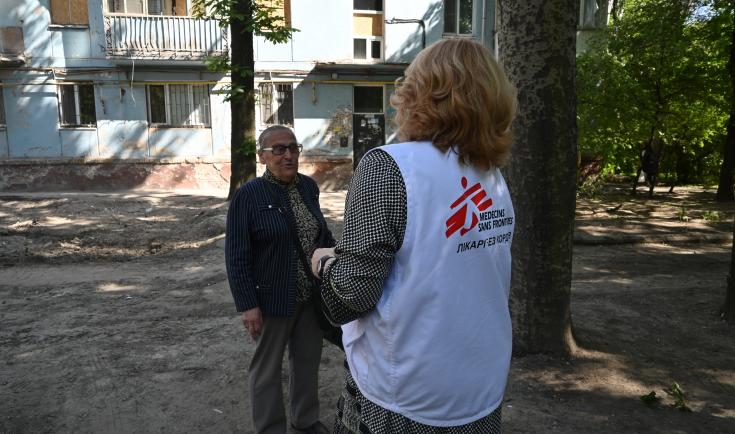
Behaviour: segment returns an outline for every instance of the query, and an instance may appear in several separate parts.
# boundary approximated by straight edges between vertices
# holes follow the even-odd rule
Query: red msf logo
[[[456,209],[459,205],[463,205],[446,221],[446,237],[448,238],[459,230],[462,237],[464,235],[475,227],[479,220],[477,215],[473,210],[471,223],[469,227],[464,227],[467,220],[468,205],[468,201],[473,202],[479,211],[483,211],[490,207],[493,203],[492,198],[485,199],[487,194],[478,182],[468,189],[468,181],[466,177],[462,177],[461,182],[462,188],[465,189],[464,193],[451,205],[451,209]]]

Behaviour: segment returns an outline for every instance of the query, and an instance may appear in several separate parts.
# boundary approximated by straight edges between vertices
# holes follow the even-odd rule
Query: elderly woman
[[[510,363],[512,331],[508,307],[514,211],[506,184],[499,169],[508,157],[516,103],[515,90],[489,51],[474,41],[450,38],[436,43],[420,53],[407,70],[391,101],[397,112],[398,135],[406,142],[375,149],[362,159],[352,181],[347,200],[343,238],[334,249],[317,249],[312,258],[312,271],[322,278],[321,294],[329,320],[343,325],[347,372],[345,387],[339,400],[335,433],[494,433],[500,430],[502,401]]]
[[[284,433],[287,429],[281,381],[281,366],[285,348],[289,347],[289,373],[291,424],[300,433],[327,433],[326,427],[319,422],[318,371],[321,355],[323,335],[312,303],[312,294],[318,289],[309,271],[309,259],[316,248],[334,246],[334,241],[319,207],[319,189],[311,178],[298,173],[298,161],[301,149],[292,131],[286,126],[271,126],[261,134],[258,141],[258,157],[267,166],[264,175],[245,184],[238,190],[230,205],[227,218],[226,253],[227,274],[237,310],[242,313],[243,324],[257,345],[249,369],[250,402],[255,433]]]

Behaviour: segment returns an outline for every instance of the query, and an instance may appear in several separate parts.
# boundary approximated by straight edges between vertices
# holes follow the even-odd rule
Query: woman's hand
[[[334,248],[319,248],[314,251],[311,260],[311,271],[315,277],[321,278],[317,272],[318,263],[321,258],[325,256],[329,256],[336,257]],[[333,261],[334,259],[329,260]]]

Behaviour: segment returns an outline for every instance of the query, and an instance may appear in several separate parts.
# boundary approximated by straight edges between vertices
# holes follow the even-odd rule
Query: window
[[[444,33],[447,34],[468,35],[472,35],[473,4],[473,0],[444,0]]]
[[[354,113],[376,114],[383,113],[383,86],[354,86]]]
[[[353,0],[353,9],[358,10],[381,11],[383,11],[383,0]]]
[[[261,124],[266,125],[274,125],[279,124],[284,125],[293,126],[294,122],[293,109],[293,88],[291,83],[284,84],[280,83],[276,84],[268,82],[259,84],[259,98],[260,116]]]
[[[106,0],[108,13],[114,13],[152,15],[188,16],[187,4],[187,0]]]
[[[95,126],[96,121],[94,87],[92,84],[64,84],[59,86],[59,95],[60,123],[62,127]]]
[[[182,127],[183,126],[210,126],[211,122],[210,118],[209,85],[187,84],[173,84],[169,85],[147,85],[148,110],[150,124]]]
[[[50,7],[51,23],[59,25],[88,25],[88,8],[86,0],[51,0]]]
[[[383,57],[383,28],[384,24],[382,8],[382,1],[366,1],[354,0],[353,6],[355,10],[353,13],[353,59],[368,62],[379,62]]]
[[[0,128],[4,127],[6,125],[5,110],[4,103],[3,90],[2,83],[0,83]]]
[[[275,23],[279,25],[291,26],[291,11],[290,0],[256,0],[256,3],[262,8],[268,9],[270,11],[270,15],[274,17],[281,18]]]
[[[378,61],[382,59],[382,37],[363,37],[359,38],[354,38],[354,46],[353,59],[359,60]]]

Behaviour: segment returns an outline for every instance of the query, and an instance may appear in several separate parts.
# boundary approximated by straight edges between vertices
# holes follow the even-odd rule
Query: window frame
[[[149,0],[142,0],[143,9],[143,13],[131,12],[127,12],[127,2],[133,0],[121,0],[123,7],[123,12],[118,12],[110,10],[110,0],[103,0],[104,6],[104,10],[106,14],[111,14],[133,16],[171,17],[192,17],[193,6],[190,1],[184,0],[186,7],[186,11],[185,15],[167,14],[166,11],[166,0],[160,0],[162,13],[158,14],[151,14],[149,10]]]
[[[358,85],[353,85],[352,99],[353,114],[358,115],[385,115],[386,109],[386,86],[381,84],[360,84]],[[357,111],[357,105],[355,99],[355,90],[358,88],[381,88],[381,112],[369,112]]]
[[[68,14],[63,20],[59,15],[62,13],[54,7],[54,1],[50,0],[48,4],[49,14],[49,28],[89,28],[89,5],[87,1],[77,0],[57,0],[57,2],[65,2]],[[83,4],[86,12],[83,18],[80,22],[76,22],[73,20],[73,16],[71,12],[72,8],[71,7],[74,1],[78,1]]]
[[[368,14],[383,14],[385,9],[385,0],[381,1],[381,8],[380,10],[374,9],[359,9],[354,6],[355,0],[353,0],[353,13]]]
[[[73,82],[71,83],[61,83],[57,84],[57,98],[58,104],[59,126],[60,129],[92,129],[97,128],[96,99],[96,92],[94,82]],[[86,124],[81,123],[82,115],[80,101],[80,94],[79,87],[82,86],[90,86],[92,91],[93,99],[94,123]],[[62,92],[63,87],[72,87],[74,94],[74,111],[75,123],[65,123],[65,119],[66,113],[64,112]]]
[[[384,56],[385,45],[384,44],[384,36],[353,35],[353,61],[360,63],[378,63],[383,62]],[[354,41],[358,39],[362,39],[366,41],[366,58],[363,59],[355,57],[354,46]],[[371,57],[372,51],[372,41],[380,41],[380,58],[375,58]]]
[[[258,114],[258,120],[261,126],[265,127],[279,124],[288,126],[293,128],[295,123],[295,100],[294,93],[295,87],[293,82],[287,81],[276,81],[266,80],[257,84],[258,100],[257,104]],[[276,86],[289,86],[291,95],[291,114],[290,112],[291,123],[285,123],[277,115],[281,106],[278,102],[278,96],[279,92]],[[273,123],[267,122],[266,115],[262,109],[265,104],[270,105],[270,117],[274,116],[278,117],[277,122]],[[267,86],[270,97],[269,103],[264,102],[262,89]]]
[[[162,84],[150,83],[146,85],[146,101],[147,121],[150,127],[157,128],[212,128],[211,91],[209,83],[178,83],[174,85],[186,85],[186,90],[187,102],[189,107],[194,108],[194,95],[193,86],[204,86],[207,90],[207,105],[209,108],[207,111],[208,118],[205,123],[197,124],[172,124],[172,118],[171,107],[170,86],[173,84],[167,83]],[[153,86],[164,86],[164,110],[166,119],[164,123],[156,122],[152,122],[152,116],[151,93],[150,88]],[[191,122],[191,112],[187,118],[187,122]]]
[[[442,33],[444,37],[465,38],[470,38],[474,37],[475,33],[475,25],[474,21],[475,15],[475,0],[464,0],[465,1],[470,1],[472,9],[471,10],[471,28],[470,33],[460,33],[461,12],[461,3],[463,0],[456,0],[455,20],[456,32],[447,32],[442,29]],[[446,2],[442,2],[443,6],[444,6],[443,17],[444,22],[446,22]]]

